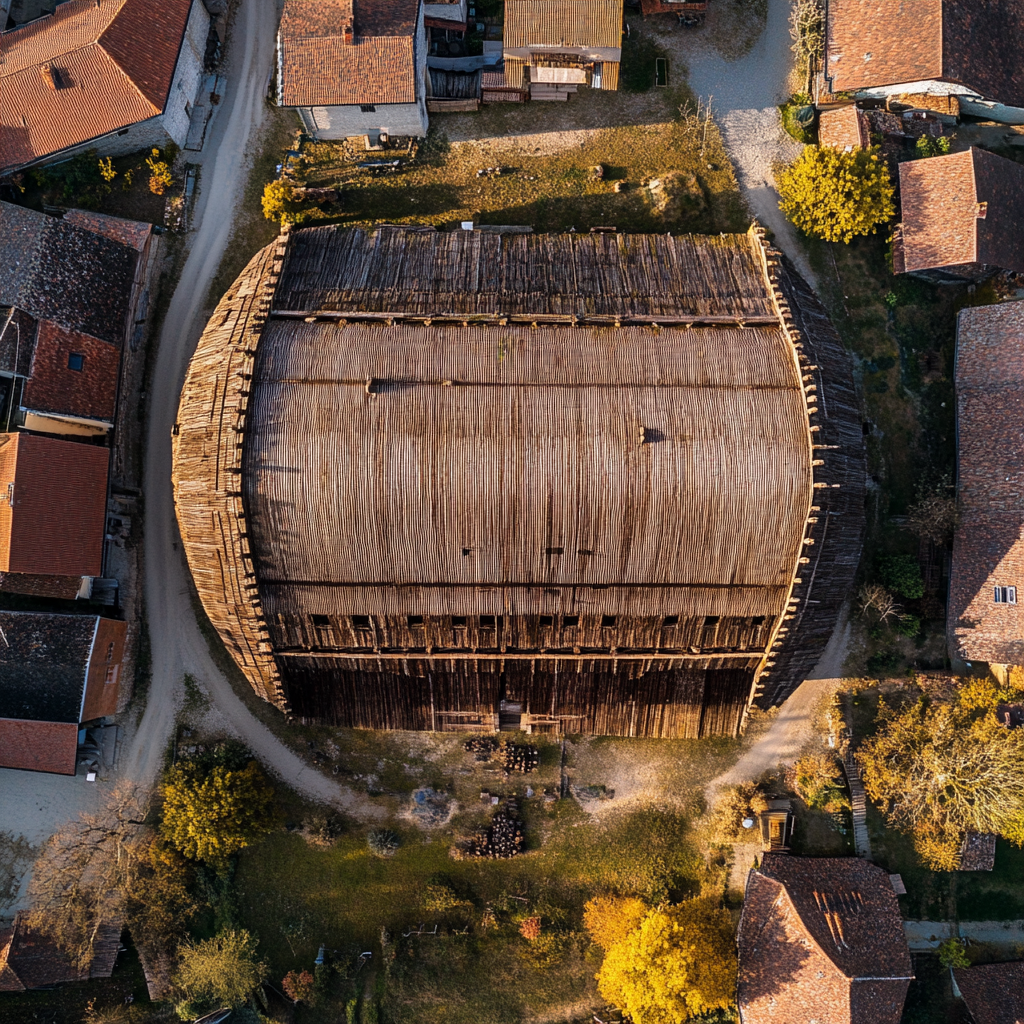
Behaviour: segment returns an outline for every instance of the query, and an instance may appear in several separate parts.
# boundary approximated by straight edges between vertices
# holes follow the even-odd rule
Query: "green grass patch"
[[[235,879],[241,923],[258,934],[276,979],[292,968],[309,967],[321,943],[338,952],[338,963],[349,965],[354,951],[371,950],[378,961],[382,927],[393,940],[381,997],[386,1019],[436,1022],[517,1021],[583,1001],[584,1008],[596,999],[592,977],[599,963],[582,929],[582,905],[594,894],[608,892],[637,895],[653,904],[697,893],[707,870],[683,815],[653,808],[621,812],[597,823],[569,800],[546,806],[534,799],[522,808],[533,850],[508,861],[452,860],[450,844],[484,813],[468,811],[457,822],[430,835],[391,821],[402,842],[394,857],[375,857],[366,846],[367,827],[355,826],[330,850],[315,849],[296,834],[281,833],[241,855]],[[440,915],[423,908],[427,884],[447,884],[464,904]],[[518,933],[521,920],[538,914],[547,940],[536,946]],[[350,999],[353,987],[342,978],[333,990],[335,999]],[[422,925],[439,925],[439,935],[402,937]]]
[[[656,87],[656,63],[660,58],[668,62],[668,72],[670,81],[675,72],[668,52],[654,37],[633,29],[628,37],[622,39],[622,54],[619,73],[619,88],[628,93],[642,93]]]

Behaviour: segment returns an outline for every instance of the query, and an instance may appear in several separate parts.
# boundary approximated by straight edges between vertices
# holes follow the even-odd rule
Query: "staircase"
[[[847,752],[844,762],[844,767],[850,788],[855,848],[857,855],[870,860],[872,855],[870,841],[866,821],[866,798],[859,767],[850,748]]]

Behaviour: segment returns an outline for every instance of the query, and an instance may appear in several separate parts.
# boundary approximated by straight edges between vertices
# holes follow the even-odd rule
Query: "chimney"
[[[343,41],[345,45],[353,45],[354,41],[354,32],[352,20],[350,20],[345,23],[343,30]]]
[[[60,88],[62,83],[59,71],[51,65],[44,65],[39,68],[44,81],[51,90],[56,90]]]

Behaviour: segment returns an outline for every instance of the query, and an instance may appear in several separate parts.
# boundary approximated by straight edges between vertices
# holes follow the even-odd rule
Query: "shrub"
[[[242,1005],[264,982],[268,973],[267,965],[256,956],[257,940],[247,930],[224,930],[212,939],[198,942],[186,941],[179,949],[179,970],[176,980],[193,1004],[220,1004],[235,1007]]]
[[[169,163],[164,159],[159,149],[153,148],[150,156],[146,158],[146,164],[150,169],[149,188],[152,193],[159,196],[163,195],[168,187],[174,183]]]
[[[622,941],[637,928],[650,908],[639,899],[610,896],[599,896],[588,901],[584,909],[584,920],[585,926],[593,941],[607,951],[613,946]]]
[[[276,180],[268,183],[265,187],[262,199],[262,209],[266,219],[283,223],[292,220],[301,208],[295,194],[295,190],[292,184],[284,180]]]
[[[303,1002],[309,1005],[313,1004],[315,992],[315,984],[313,975],[309,972],[304,970],[300,972],[293,970],[286,975],[282,981],[282,987],[287,996],[295,1002]]]
[[[915,154],[917,158],[927,158],[950,153],[951,141],[946,135],[935,138],[925,135],[918,138],[915,144]]]
[[[900,615],[896,629],[898,633],[909,638],[917,637],[921,631],[921,619],[917,616],[909,614]]]
[[[472,909],[472,903],[459,897],[449,885],[428,883],[425,888],[422,904],[424,910],[432,913],[443,914]]]
[[[811,807],[831,813],[851,806],[844,789],[843,773],[835,757],[826,753],[805,755],[795,763],[796,787],[799,796]]]
[[[924,582],[919,563],[914,556],[906,554],[884,557],[879,564],[879,574],[884,585],[897,595],[913,600],[921,598],[924,594]]]
[[[98,166],[100,174],[104,181],[109,183],[117,176],[117,172],[113,167],[112,160],[109,156],[98,161]]]
[[[318,810],[303,822],[302,835],[310,845],[322,848],[330,848],[338,841],[344,830],[343,824],[337,816]]]
[[[396,833],[388,829],[375,829],[368,834],[367,843],[370,851],[378,857],[391,857],[399,847],[400,841]]]
[[[940,945],[937,950],[939,960],[943,967],[950,968],[965,968],[970,966],[970,961],[966,954],[962,940],[954,937],[947,940]]]
[[[895,215],[894,192],[887,165],[879,159],[876,148],[858,149],[847,152],[828,147],[808,146],[794,163],[779,174],[777,184],[781,198],[780,207],[790,220],[806,234],[829,241],[849,243],[856,236],[876,233],[879,226],[889,221]]]
[[[541,921],[540,917],[533,916],[523,920],[520,925],[520,933],[522,937],[530,941],[535,941],[541,937]]]

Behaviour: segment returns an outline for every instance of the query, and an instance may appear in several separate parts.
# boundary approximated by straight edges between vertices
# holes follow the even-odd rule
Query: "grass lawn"
[[[338,1005],[362,991],[371,972],[386,1020],[428,1022],[521,1021],[550,1012],[565,1020],[565,1007],[599,1005],[592,976],[601,962],[582,929],[582,904],[595,893],[636,894],[652,904],[697,893],[708,872],[684,817],[672,812],[638,808],[593,821],[570,800],[545,805],[538,799],[523,802],[530,852],[506,861],[452,860],[448,853],[453,839],[483,815],[471,810],[431,834],[396,825],[402,841],[396,855],[383,861],[366,848],[367,828],[353,825],[332,850],[313,849],[297,834],[279,833],[241,857],[236,876],[240,921],[259,935],[275,983],[290,969],[310,967],[320,944],[335,952],[331,996]],[[427,884],[447,884],[465,904],[445,913],[430,912],[422,905]],[[544,942],[531,943],[519,935],[519,922],[533,915],[541,916]],[[359,951],[373,951],[368,971],[350,979]],[[439,936],[402,936],[422,924],[439,927]],[[381,949],[381,928],[391,937],[387,948]]]

